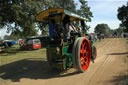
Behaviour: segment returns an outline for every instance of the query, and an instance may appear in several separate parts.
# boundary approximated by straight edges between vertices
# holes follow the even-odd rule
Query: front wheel
[[[88,68],[90,63],[91,57],[91,49],[88,39],[84,38],[86,37],[80,37],[82,38],[78,38],[75,42],[74,44],[72,53],[73,57],[73,63],[76,69],[81,72],[85,72]]]

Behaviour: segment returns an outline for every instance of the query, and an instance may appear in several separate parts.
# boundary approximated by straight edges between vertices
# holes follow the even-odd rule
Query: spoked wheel
[[[72,53],[73,57],[73,63],[76,69],[81,72],[85,72],[88,68],[90,63],[91,57],[91,48],[89,42],[85,37],[80,37],[82,38],[78,38],[75,42],[74,44]]]

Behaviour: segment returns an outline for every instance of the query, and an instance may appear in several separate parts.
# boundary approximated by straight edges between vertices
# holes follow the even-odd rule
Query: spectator
[[[98,38],[100,42],[101,40],[101,34],[98,34]]]
[[[95,43],[97,40],[97,35],[95,33],[94,38]]]
[[[19,40],[19,42],[20,48],[22,46],[24,42],[22,41],[24,40]]]

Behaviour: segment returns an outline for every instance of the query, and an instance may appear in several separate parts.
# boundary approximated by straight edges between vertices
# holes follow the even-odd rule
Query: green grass
[[[19,50],[19,46],[17,45],[16,45],[12,46],[12,47],[7,49],[3,49],[4,52],[2,53],[0,53],[0,66],[3,65],[13,62],[24,59],[33,58],[38,59],[36,58],[40,58],[44,60],[46,59],[46,49],[44,48],[42,48],[38,50],[25,51],[21,51]]]

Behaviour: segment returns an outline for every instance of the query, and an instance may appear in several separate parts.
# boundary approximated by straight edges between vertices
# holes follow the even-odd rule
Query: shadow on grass
[[[3,52],[0,53],[1,56],[6,56],[10,55],[8,56],[12,55],[16,55],[18,53],[26,53],[31,51],[32,52],[37,50],[39,49],[31,50],[25,50],[15,49],[17,48],[13,49],[11,48],[9,49],[3,49]]]
[[[126,53],[116,53],[106,54],[109,55],[128,55],[128,52],[124,52]]]
[[[51,70],[51,69],[47,61],[42,61],[42,59],[25,59],[23,60],[22,60],[8,64],[1,66],[0,67],[0,78],[4,79],[5,80],[9,79],[13,81],[13,82],[17,82],[22,78],[38,79],[46,79],[58,77],[73,76],[71,75],[79,74],[79,72],[68,73],[63,75],[61,75],[62,71],[54,70],[55,71]]]
[[[26,51],[21,51],[17,49],[18,50],[14,49],[16,50],[6,50],[4,49],[0,54],[2,56],[6,56],[10,55],[8,56],[12,55],[16,55],[18,53],[26,53]]]

